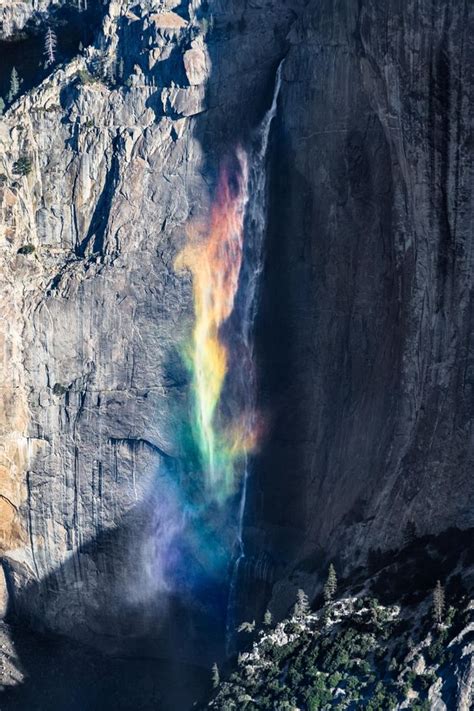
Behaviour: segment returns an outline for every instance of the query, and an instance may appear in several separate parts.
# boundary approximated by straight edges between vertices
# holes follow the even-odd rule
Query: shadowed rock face
[[[313,2],[290,30],[290,48],[284,68],[280,108],[273,137],[267,265],[258,327],[262,408],[271,414],[271,436],[257,464],[248,509],[248,545],[258,559],[262,547],[273,554],[274,565],[293,568],[296,559],[306,575],[316,572],[323,559],[336,558],[342,571],[364,561],[370,548],[397,548],[410,528],[419,535],[440,531],[451,525],[472,527],[472,311],[473,257],[469,218],[472,207],[469,105],[472,88],[467,58],[472,51],[472,10],[467,3],[381,3]],[[275,598],[289,603],[295,594],[282,586]],[[313,582],[302,575],[294,584],[312,589]]]
[[[294,587],[316,591],[322,565],[332,556],[345,571],[365,559],[369,549],[398,547],[407,526],[419,535],[472,526],[471,347],[472,250],[468,232],[470,159],[467,111],[471,88],[466,59],[470,53],[472,12],[468,3],[297,2],[242,8],[242,2],[111,1],[98,41],[14,104],[0,123],[0,251],[3,367],[1,373],[0,542],[6,576],[5,599],[34,625],[96,642],[110,634],[117,649],[171,624],[158,600],[171,596],[160,545],[179,533],[174,495],[188,475],[182,436],[189,407],[189,378],[180,353],[192,323],[191,280],[172,268],[189,221],[209,209],[220,158],[239,143],[246,144],[270,103],[277,63],[287,53],[277,116],[270,144],[267,254],[257,328],[261,410],[267,423],[265,443],[254,464],[246,514],[244,584],[282,610],[294,601]],[[212,575],[197,598],[198,619],[221,630],[225,595],[216,582],[216,600],[209,600]],[[184,603],[171,598],[189,646],[165,651],[188,657],[201,629],[183,610],[193,597],[186,593]],[[15,162],[25,154],[32,162],[30,174],[15,174]],[[196,569],[207,565],[193,548]]]

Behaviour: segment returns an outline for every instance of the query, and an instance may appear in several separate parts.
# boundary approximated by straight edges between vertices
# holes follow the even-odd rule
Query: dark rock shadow
[[[126,711],[173,711],[190,708],[206,691],[207,676],[200,667],[174,661],[160,660],[143,655],[127,656],[104,655],[92,649],[60,637],[48,637],[32,633],[20,626],[10,626],[9,630],[26,677],[23,683],[15,687],[7,687],[0,694],[0,706],[3,711],[19,711],[25,709],[32,711]]]
[[[10,633],[25,679],[19,687],[7,688],[0,696],[0,708],[5,709],[36,709],[56,711],[82,709],[188,709],[207,688],[210,665],[222,657],[228,591],[222,581],[226,576],[210,567],[200,539],[196,540],[196,521],[190,522],[169,545],[165,562],[159,549],[163,536],[162,524],[153,513],[162,497],[153,496],[151,501],[139,505],[125,516],[116,528],[100,532],[96,538],[75,550],[64,564],[41,580],[18,586],[22,571],[20,563],[9,559],[2,560],[4,571],[12,602],[7,618],[10,625]],[[51,634],[50,627],[64,631],[63,637]],[[204,536],[213,537],[210,523]]]

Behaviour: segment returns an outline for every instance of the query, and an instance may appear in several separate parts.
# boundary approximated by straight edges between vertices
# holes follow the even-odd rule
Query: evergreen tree
[[[7,97],[8,103],[12,103],[19,93],[22,81],[19,76],[15,66],[13,68],[11,73],[10,82],[10,87],[9,92]]]
[[[297,617],[303,617],[309,613],[310,608],[309,599],[307,595],[303,589],[299,589],[297,593],[297,601],[294,608],[294,615]]]
[[[323,609],[321,617],[321,621],[324,627],[326,627],[330,621],[331,620],[330,607],[326,605]]]
[[[22,176],[26,176],[31,172],[32,168],[32,161],[30,157],[26,154],[22,154],[17,161],[13,164],[13,172]]]
[[[1,96],[0,99],[0,117],[4,112],[5,106],[5,102],[3,98]]]
[[[444,589],[439,579],[433,592],[433,615],[435,622],[439,624],[442,622],[444,609],[445,605],[445,594]]]
[[[212,667],[212,682],[213,688],[217,688],[219,686],[220,680],[220,676],[219,669],[217,665],[217,663],[214,663]]]
[[[268,627],[271,626],[272,622],[272,615],[270,611],[270,610],[267,609],[264,615],[264,620],[263,618],[264,625]]]
[[[46,58],[45,66],[47,67],[54,63],[56,59],[57,37],[55,33],[50,26],[48,28],[45,35],[44,50],[44,54]]]
[[[327,579],[323,589],[323,594],[326,605],[333,600],[337,590],[337,578],[335,569],[332,563],[329,566]]]

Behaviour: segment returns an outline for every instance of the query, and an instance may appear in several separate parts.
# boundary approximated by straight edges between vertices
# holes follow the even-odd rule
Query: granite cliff
[[[253,3],[242,0],[114,0],[97,4],[85,43],[80,32],[55,65],[35,79],[33,72],[0,119],[0,215],[1,324],[0,589],[3,610],[29,622],[34,629],[68,635],[110,651],[173,656],[209,665],[219,653],[225,628],[227,581],[210,576],[199,591],[180,569],[181,586],[171,587],[164,573],[166,544],[176,535],[175,504],[165,492],[188,476],[181,434],[189,400],[189,376],[179,351],[193,320],[191,278],[173,267],[190,221],[209,211],[222,158],[238,145],[249,145],[272,100],[277,69],[283,59],[281,87],[267,155],[268,204],[264,267],[256,325],[259,410],[264,414],[265,434],[251,468],[244,518],[244,558],[236,580],[241,614],[271,605],[276,615],[285,615],[299,587],[316,596],[329,559],[344,576],[418,537],[473,528],[472,345],[472,136],[468,118],[472,99],[472,6],[465,1],[287,0]],[[0,9],[1,42],[36,42],[51,24],[61,41],[90,9],[87,2],[45,2],[10,2]],[[193,549],[193,571],[207,564]]]

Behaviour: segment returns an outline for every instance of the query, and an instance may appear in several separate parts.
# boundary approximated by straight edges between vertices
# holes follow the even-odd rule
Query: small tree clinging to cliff
[[[436,623],[439,624],[443,621],[443,615],[445,604],[445,594],[444,589],[439,579],[433,592],[433,616]]]
[[[337,578],[335,569],[333,564],[331,563],[328,570],[328,576],[323,590],[323,594],[326,605],[333,600],[337,590]]]
[[[304,617],[309,612],[310,608],[309,599],[307,595],[303,589],[299,589],[297,593],[297,601],[294,608],[294,615],[297,617]]]
[[[212,667],[212,673],[211,675],[213,688],[217,688],[219,686],[220,680],[220,676],[219,669],[217,665],[217,663],[214,663]]]
[[[22,154],[17,161],[13,164],[13,172],[18,175],[27,176],[31,172],[32,168],[32,161],[30,157],[26,154]]]
[[[45,66],[47,67],[54,63],[56,59],[57,37],[55,33],[50,26],[48,28],[45,35],[44,50],[44,54],[46,58]]]
[[[22,82],[16,69],[17,68],[13,66],[10,79],[10,87],[9,92],[7,97],[8,103],[12,103],[19,93],[21,84]]]

